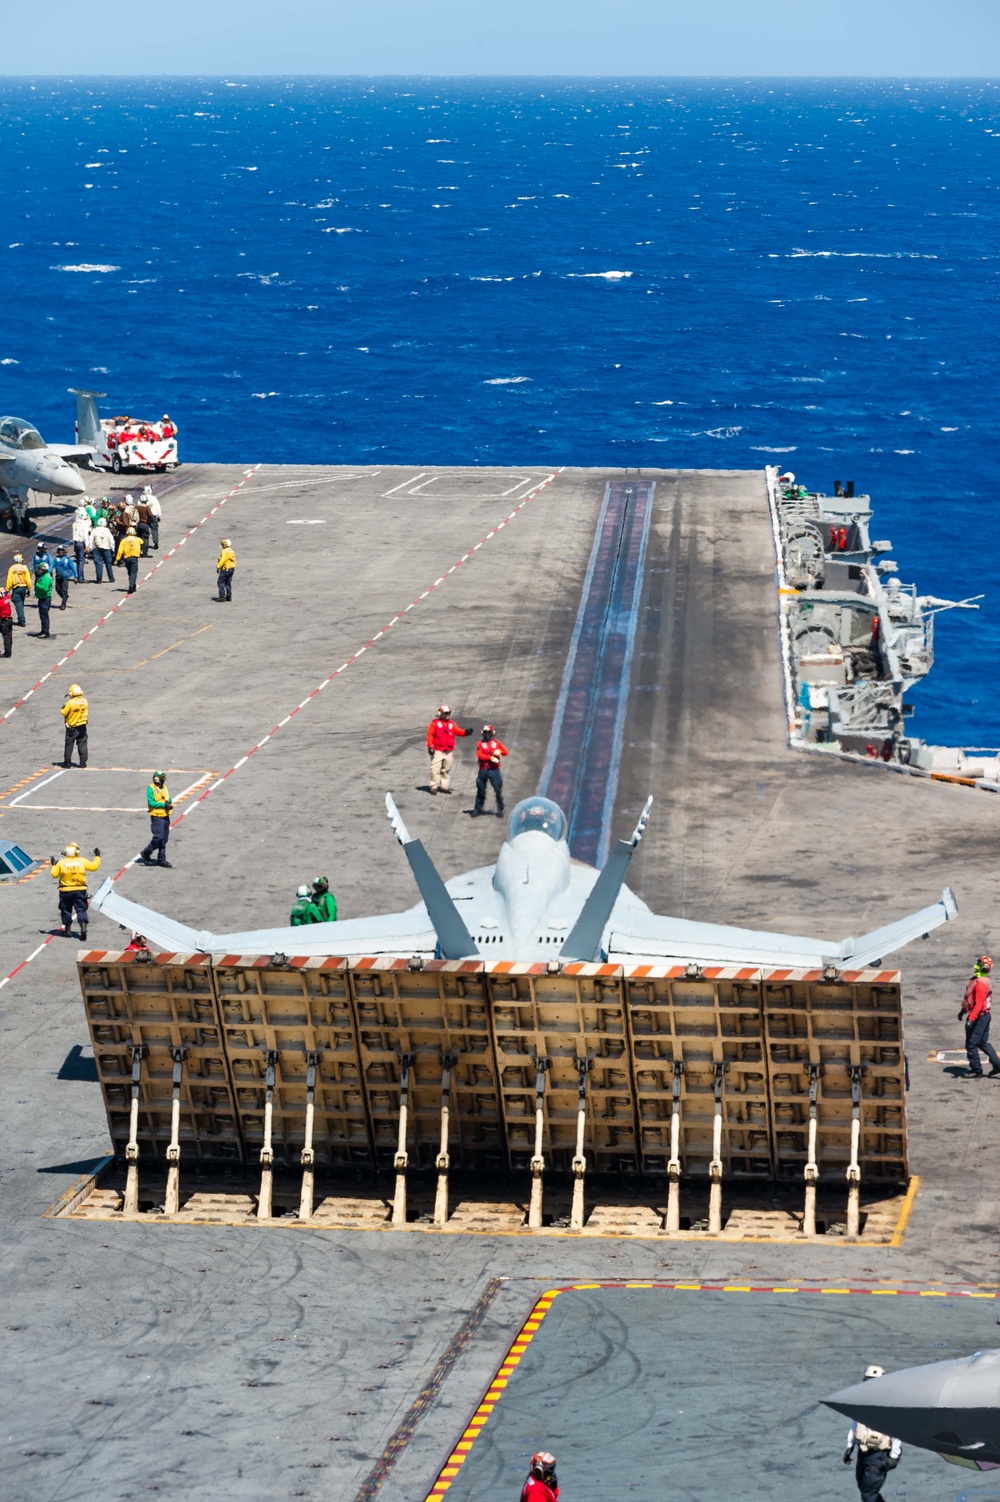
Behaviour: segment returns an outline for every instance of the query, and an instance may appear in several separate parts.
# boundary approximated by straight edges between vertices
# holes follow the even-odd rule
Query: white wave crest
[[[567,273],[567,278],[582,279],[603,279],[611,281],[632,277],[632,271],[612,270],[598,273]]]
[[[530,382],[532,378],[521,376],[515,377],[507,377],[491,378],[484,381],[483,384],[497,385],[516,384]]]
[[[67,272],[86,273],[111,273],[121,269],[120,265],[93,263],[80,263],[55,266],[49,269]]]

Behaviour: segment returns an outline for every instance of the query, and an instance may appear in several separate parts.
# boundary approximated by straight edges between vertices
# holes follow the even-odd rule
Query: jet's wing
[[[282,954],[298,956],[369,956],[387,953],[434,957],[439,939],[422,903],[405,912],[320,924],[274,928],[223,934],[197,930],[119,895],[109,877],[92,897],[91,906],[122,926],[145,937],[148,943],[170,952],[196,952],[214,954]]]
[[[77,445],[46,444],[47,450],[61,458],[73,462],[87,462],[95,456],[96,450],[93,446],[76,444]]]
[[[616,926],[613,914],[607,950],[609,960],[628,961],[639,959],[684,961],[799,968],[833,965],[842,968],[860,969],[877,962],[890,953],[957,916],[958,909],[953,891],[946,887],[939,901],[905,918],[859,937],[835,942],[637,913],[627,908],[621,924]]]

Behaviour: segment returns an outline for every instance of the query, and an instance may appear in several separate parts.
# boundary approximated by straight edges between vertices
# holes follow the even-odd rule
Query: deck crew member
[[[55,589],[60,599],[60,610],[64,610],[68,604],[69,588],[70,582],[79,582],[75,563],[68,555],[65,546],[59,545],[52,569]]]
[[[80,856],[79,846],[71,841],[64,849],[59,859],[51,862],[50,876],[58,882],[59,913],[64,936],[70,936],[74,911],[79,923],[81,940],[87,940],[88,896],[86,880],[86,873],[100,868],[100,850],[95,846],[93,860]]]
[[[329,888],[329,881],[327,877],[321,876],[315,879],[312,885],[311,900],[321,914],[321,921],[328,922],[337,921],[337,906],[335,898]]]
[[[75,744],[78,752],[79,765],[86,768],[88,760],[88,736],[89,704],[79,684],[74,683],[69,688],[65,702],[60,711],[65,723],[64,752],[62,766],[69,767],[72,763],[72,751]]]
[[[177,436],[177,426],[167,414],[163,414],[160,425],[161,433],[164,441]]]
[[[871,1429],[856,1420],[851,1426],[843,1459],[845,1465],[849,1465],[856,1452],[856,1479],[861,1502],[883,1502],[881,1489],[888,1472],[897,1466],[901,1453],[901,1444],[899,1440]],[[884,1369],[872,1364],[865,1370],[864,1381],[884,1376]]]
[[[32,575],[37,579],[43,564],[50,569],[53,561],[45,540],[40,540],[37,544],[31,562]]]
[[[500,769],[501,759],[509,754],[507,748],[496,738],[494,727],[485,724],[476,750],[478,766],[476,786],[476,798],[473,816],[484,814],[484,804],[488,785],[492,786],[495,794],[497,818],[504,814],[503,781]]]
[[[148,556],[151,533],[151,527],[152,517],[145,494],[139,496],[135,509],[136,513],[136,531],[142,543],[142,557]]]
[[[472,728],[460,728],[451,718],[450,706],[443,704],[438,709],[437,717],[430,722],[427,730],[426,743],[431,762],[430,792],[435,795],[440,791],[450,795],[450,776],[454,759],[454,749],[456,737],[464,737],[472,734]]]
[[[39,638],[44,639],[50,637],[50,612],[53,589],[53,577],[47,561],[40,564],[39,571],[36,575],[34,585],[40,625]]]
[[[992,967],[992,958],[982,954],[975,963],[974,972],[967,985],[963,1002],[958,1014],[959,1020],[965,1020],[967,1056],[971,1078],[983,1078],[983,1071],[980,1053],[986,1054],[991,1066],[988,1077],[994,1078],[1000,1075],[1000,1058],[989,1041],[992,1000],[992,986],[989,978]]]
[[[118,564],[124,563],[129,581],[127,594],[134,593],[136,589],[138,566],[142,545],[134,526],[129,526],[127,531],[119,543],[114,562]]]
[[[150,514],[150,536],[153,549],[159,550],[159,524],[162,517],[162,508],[161,503],[149,485],[144,487],[143,500]]]
[[[556,1475],[556,1460],[549,1452],[538,1452],[533,1455],[530,1463],[529,1472],[522,1489],[520,1502],[557,1502],[559,1491]]]
[[[25,627],[24,601],[31,592],[32,576],[21,553],[15,553],[6,578],[6,588],[10,595],[18,627]]]
[[[106,516],[102,515],[93,527],[92,538],[92,551],[96,574],[96,582],[102,583],[105,568],[109,583],[114,583],[113,564],[115,549],[115,540],[107,521]]]
[[[311,899],[309,886],[303,884],[298,887],[296,893],[296,901],[291,910],[290,920],[291,926],[305,926],[324,921],[319,910]]]
[[[147,788],[147,807],[150,819],[151,838],[140,854],[140,859],[144,865],[156,864],[170,869],[171,864],[166,857],[166,848],[170,833],[170,816],[173,806],[163,771],[154,771],[151,783]],[[152,860],[155,852],[158,859]]]
[[[93,524],[85,505],[81,505],[76,512],[72,526],[72,538],[76,568],[77,582],[83,582],[86,554],[92,547],[92,538]]]
[[[3,656],[8,659],[12,654],[13,614],[10,596],[6,589],[0,589],[0,637],[3,647]]]
[[[218,591],[218,601],[232,602],[232,581],[236,563],[236,559],[230,539],[224,537],[221,541],[220,554],[217,563]]]

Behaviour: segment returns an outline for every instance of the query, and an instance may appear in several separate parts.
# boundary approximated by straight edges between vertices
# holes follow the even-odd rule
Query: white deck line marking
[[[286,718],[285,724],[307,706],[316,696],[359,658],[369,645],[385,634],[404,615],[401,609],[382,629],[375,637],[340,667],[336,669],[314,688]],[[255,746],[184,809],[171,822],[171,828],[176,827],[196,809],[202,805],[208,797],[246,763],[259,747]],[[506,520],[511,520],[538,494],[563,471],[559,468],[549,473],[535,488],[532,492],[521,500]],[[136,861],[134,856],[132,861],[126,863],[112,880],[116,881]],[[427,596],[445,580],[443,575],[422,597]],[[470,548],[458,562],[463,563],[472,557],[474,549]],[[272,731],[264,740],[270,739],[276,732]],[[500,529],[496,528],[489,536],[494,535]]]
[[[430,485],[434,483],[442,477],[438,474],[432,474],[426,479],[422,481],[407,492],[408,495],[413,496],[424,490]]]
[[[96,624],[83,636],[76,646],[72,648],[19,700],[0,716],[0,727],[56,672],[67,663],[90,637],[134,597],[126,593],[113,608],[98,620]],[[152,569],[139,580],[139,587],[155,574],[224,504],[241,490],[261,466],[257,465],[244,473],[244,477],[176,544],[159,559]]]
[[[411,476],[407,479],[383,494],[382,498],[386,498],[405,488],[407,486],[412,484],[416,481],[422,479],[427,472],[421,472],[414,476]]]
[[[40,783],[34,785],[4,807],[11,808],[18,804],[25,798],[38,791],[42,788],[58,778],[64,775],[66,769],[59,769]]]
[[[175,799],[172,802],[179,803],[198,787],[202,783],[211,775],[207,773],[200,776]]]

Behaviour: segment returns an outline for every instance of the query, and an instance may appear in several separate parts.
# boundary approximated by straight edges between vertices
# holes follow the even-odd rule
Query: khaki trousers
[[[454,759],[454,753],[435,750],[432,757],[431,766],[430,789],[435,792],[439,786],[445,791],[450,790],[450,776]]]

